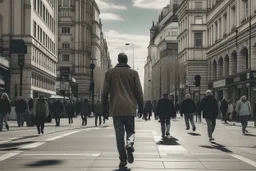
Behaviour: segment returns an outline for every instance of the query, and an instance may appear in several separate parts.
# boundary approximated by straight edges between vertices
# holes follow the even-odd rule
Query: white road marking
[[[64,154],[20,154],[23,156],[86,156],[93,157],[97,157],[101,154],[99,153],[88,153],[84,154],[86,153],[71,154],[67,153],[68,154],[62,153]]]
[[[19,149],[23,149],[21,150],[26,149],[30,149],[35,148],[42,145],[46,143],[47,142],[37,142],[33,143],[30,144],[26,145],[25,145],[19,148]]]
[[[21,153],[21,151],[19,152],[12,152],[4,154],[0,156],[0,162],[10,158],[17,155]]]
[[[79,130],[71,132],[65,134],[54,137],[44,140],[47,142],[54,141],[58,139],[63,138],[63,137],[71,135],[82,131],[83,130]]]
[[[230,154],[231,156],[244,162],[251,165],[252,166],[256,167],[256,162],[249,159],[241,156],[239,155],[234,154]]]

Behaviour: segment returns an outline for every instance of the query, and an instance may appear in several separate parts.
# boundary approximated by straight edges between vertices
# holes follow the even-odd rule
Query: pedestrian
[[[28,112],[28,105],[26,100],[20,96],[20,98],[19,96],[15,102],[15,110],[17,119],[18,127],[23,127],[24,123],[25,113]]]
[[[223,120],[226,125],[227,123],[227,116],[228,104],[226,100],[224,99],[226,98],[223,98],[220,105],[220,109],[221,111]]]
[[[147,120],[151,120],[152,112],[152,107],[153,109],[152,105],[151,100],[148,100],[146,103],[145,109],[146,111],[145,110],[146,114]],[[148,117],[147,118],[147,116],[148,116]]]
[[[181,103],[181,107],[180,111],[182,115],[183,113],[185,117],[186,130],[189,130],[190,128],[190,126],[189,121],[190,121],[193,131],[196,131],[196,127],[194,121],[194,116],[196,113],[196,106],[195,101],[191,99],[191,95],[190,94],[186,94],[185,97],[185,101],[184,99]]]
[[[162,137],[163,139],[169,136],[170,136],[170,121],[172,116],[174,118],[176,116],[176,112],[174,104],[172,100],[168,98],[168,94],[164,94],[162,99],[159,100],[158,103],[156,112],[160,119],[161,127]]]
[[[40,95],[38,99],[38,100],[35,101],[33,111],[34,117],[35,115],[35,120],[37,127],[38,134],[42,133],[43,135],[44,133],[45,120],[48,118],[49,112],[49,107],[48,103],[44,97],[43,95]]]
[[[218,115],[218,104],[217,100],[213,97],[212,92],[211,90],[207,90],[206,93],[206,97],[202,99],[202,100],[197,110],[197,112],[202,112],[203,110],[203,119],[204,117],[207,123],[208,136],[210,141],[212,141],[214,140],[213,136],[212,136],[215,129],[216,123],[216,119]]]
[[[56,125],[58,128],[60,125],[60,117],[61,115],[64,111],[64,106],[62,102],[60,100],[56,100],[56,101],[52,103],[51,107],[50,107],[53,114],[54,114]]]
[[[131,67],[127,64],[128,60],[127,55],[121,52],[118,56],[118,63],[113,69],[109,70],[106,74],[104,83],[102,97],[103,115],[107,120],[108,110],[107,112],[108,97],[110,94],[109,114],[113,117],[113,121],[115,130],[117,147],[119,153],[119,157],[120,161],[119,167],[125,167],[127,164],[127,159],[129,163],[134,163],[134,158],[133,154],[134,150],[135,132],[135,121],[137,105],[138,105],[138,113],[143,112],[143,94],[138,72],[130,68]],[[126,147],[124,139],[125,132],[126,130]]]
[[[77,100],[76,103],[76,108],[75,106],[76,113],[76,117],[80,115],[81,111],[81,100]]]
[[[99,119],[99,125],[101,125],[102,121],[102,117],[101,119],[102,115],[102,109],[100,100],[97,100],[97,101],[95,105],[95,125],[97,128],[98,122]]]
[[[87,117],[90,116],[91,112],[91,104],[89,102],[88,98],[85,98],[81,105],[81,114],[82,122],[82,126],[86,126],[87,124]]]
[[[247,129],[246,129],[248,125],[248,121],[249,117],[252,113],[251,105],[249,101],[248,101],[246,96],[242,96],[240,100],[237,104],[236,111],[238,112],[242,126],[242,132],[243,134],[248,133]]]
[[[227,113],[228,119],[229,121],[233,121],[233,113],[234,107],[231,100],[229,98],[228,103],[228,109]]]
[[[152,104],[153,111],[155,120],[158,120],[158,116],[156,112],[157,105],[157,101],[155,99]]]
[[[201,115],[201,112],[197,113],[199,112],[196,112],[196,117],[197,117],[199,122],[201,123],[201,117],[202,119]],[[197,101],[196,106],[196,108],[197,110],[200,104],[200,101]]]
[[[11,106],[10,102],[9,97],[6,93],[4,93],[1,95],[0,102],[0,132],[2,131],[3,127],[3,123],[5,123],[5,126],[7,130],[9,130],[9,126],[7,120],[8,114],[10,114],[11,110]]]
[[[175,104],[175,107],[176,115],[177,117],[177,115],[180,111],[180,106],[178,102]],[[181,117],[183,117],[182,113],[181,115],[180,113]],[[176,118],[176,117],[175,117],[175,118]]]
[[[68,116],[69,124],[72,124],[73,123],[73,119],[75,111],[75,106],[73,102],[71,100],[69,103],[68,101],[66,108],[66,112]]]

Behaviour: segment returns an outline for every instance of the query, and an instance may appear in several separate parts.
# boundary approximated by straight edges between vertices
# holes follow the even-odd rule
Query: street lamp
[[[92,109],[94,113],[94,91],[95,87],[94,78],[94,73],[95,65],[93,61],[90,65],[90,71],[91,69],[90,75],[91,79],[90,77],[90,89],[91,97],[92,99],[91,98],[92,102]]]
[[[124,44],[127,46],[132,45],[133,47],[133,70],[135,67],[135,60],[134,51],[135,47],[133,43],[128,43]]]

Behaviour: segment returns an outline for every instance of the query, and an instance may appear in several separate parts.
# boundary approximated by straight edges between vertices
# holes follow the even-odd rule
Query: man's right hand
[[[107,120],[108,120],[109,114],[108,112],[103,112],[103,118]]]

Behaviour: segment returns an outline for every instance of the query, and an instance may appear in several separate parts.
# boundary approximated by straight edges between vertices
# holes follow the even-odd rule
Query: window
[[[228,33],[227,32],[227,13],[225,13],[223,17],[223,22],[224,26],[223,24],[224,30],[224,34]]]
[[[35,21],[33,23],[33,35],[36,39],[36,35],[37,25]]]
[[[231,22],[232,26],[231,24],[232,27],[236,26],[236,19],[237,21],[236,14],[236,6],[233,6],[231,9],[232,13],[231,11],[233,19],[231,20],[232,24]]]
[[[36,1],[38,0],[34,0],[33,3],[34,10],[36,10]]]
[[[203,20],[202,16],[195,16],[195,24],[203,24]]]
[[[244,13],[245,17],[247,17],[249,16],[249,7],[248,0],[244,0],[244,9],[245,15]]]
[[[70,7],[70,1],[68,0],[62,0],[62,6],[65,7]]]
[[[203,37],[202,33],[195,33],[194,37],[195,35],[195,47],[197,48],[201,48],[202,46],[202,35]]]
[[[62,57],[62,61],[69,61],[69,54],[63,54]]]
[[[68,43],[63,43],[62,46],[63,49],[70,49],[70,44]]]
[[[62,33],[65,34],[70,34],[70,27],[62,27]]]
[[[202,2],[195,2],[195,9],[202,9]]]

